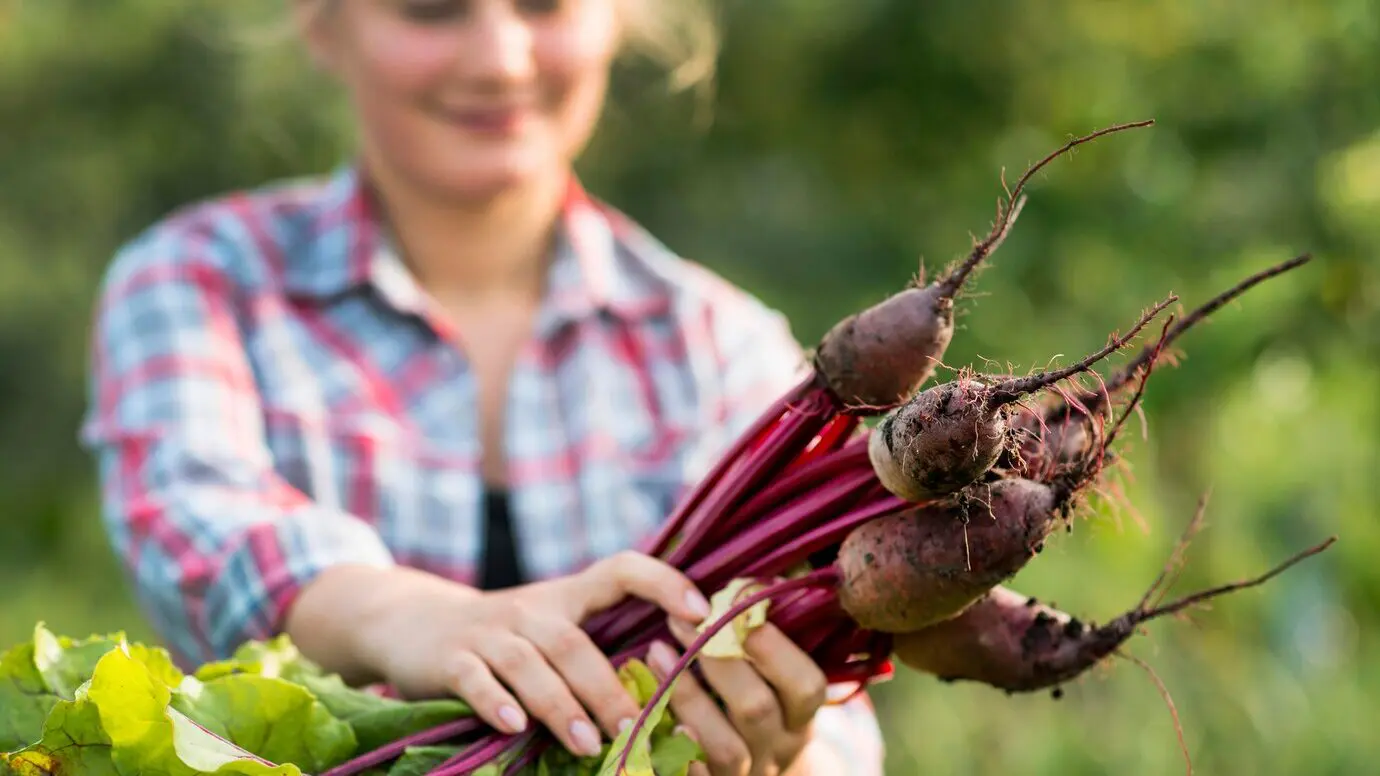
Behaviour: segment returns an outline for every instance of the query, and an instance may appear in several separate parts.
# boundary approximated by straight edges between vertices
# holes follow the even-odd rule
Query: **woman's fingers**
[[[798,732],[808,726],[827,699],[828,684],[826,675],[809,655],[772,624],[766,623],[754,631],[745,643],[745,650],[752,660],[752,665],[762,678],[774,688],[779,699],[785,729]]]
[[[694,623],[699,622],[710,613],[709,603],[686,575],[668,564],[645,554],[632,551],[624,551],[597,561],[575,577],[568,589],[574,596],[566,601],[570,620],[579,623],[591,615],[608,608],[630,596],[650,602],[674,617]]]
[[[744,660],[705,658],[698,661],[707,682],[723,701],[729,715],[746,740],[754,758],[771,758],[778,739],[786,729],[781,702],[772,686],[759,674],[756,667]],[[690,644],[696,637],[695,629],[685,623],[672,620],[671,631],[684,646]]]
[[[582,755],[597,755],[601,749],[601,740],[598,731],[567,685],[552,666],[531,642],[513,633],[496,631],[481,642],[476,652],[491,668],[494,674],[511,688],[531,715],[544,723],[570,751]]]
[[[640,707],[624,687],[609,659],[582,630],[570,622],[541,612],[536,612],[528,616],[522,616],[518,625],[520,633],[532,641],[569,686],[575,696],[594,716],[603,730],[611,739],[617,737],[622,721],[635,719],[640,712]]]
[[[688,729],[705,753],[709,772],[716,776],[748,776],[752,765],[752,755],[748,745],[732,722],[724,715],[714,698],[702,687],[689,670],[678,675],[669,705],[677,721]],[[652,644],[647,655],[649,666],[660,680],[664,680],[679,658],[679,653],[667,644],[657,641]]]
[[[518,702],[493,674],[488,665],[482,658],[468,650],[459,650],[449,657],[446,669],[446,683],[450,691],[462,699],[486,722],[497,729],[510,733],[520,732],[527,727],[528,721]]]

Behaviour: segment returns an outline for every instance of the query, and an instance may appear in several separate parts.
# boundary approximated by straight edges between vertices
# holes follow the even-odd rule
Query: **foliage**
[[[1195,547],[1183,588],[1242,575],[1323,534],[1340,532],[1338,548],[1278,586],[1238,598],[1195,628],[1163,622],[1132,651],[1150,662],[1173,694],[1196,763],[1204,773],[1340,773],[1366,770],[1380,752],[1369,733],[1380,670],[1360,657],[1378,645],[1380,600],[1380,483],[1380,260],[1380,9],[1367,0],[1102,3],[872,0],[838,3],[727,0],[723,64],[711,126],[698,128],[689,98],[667,100],[648,69],[620,72],[606,126],[581,166],[589,185],[688,255],[703,261],[788,313],[806,344],[842,315],[881,298],[925,262],[930,271],[967,251],[969,236],[987,230],[1004,170],[1018,170],[1068,136],[1127,120],[1155,117],[1157,127],[1082,150],[1033,182],[1029,205],[991,268],[979,276],[949,355],[952,366],[991,361],[1030,370],[1052,353],[1087,353],[1132,310],[1173,290],[1188,307],[1250,272],[1304,250],[1319,257],[1308,269],[1254,291],[1184,340],[1185,368],[1159,370],[1145,410],[1154,438],[1131,449],[1125,487],[1137,514],[1106,504],[1013,585],[1091,620],[1121,611],[1158,567],[1199,493],[1212,488],[1214,524]],[[0,456],[0,493],[7,508],[0,532],[0,643],[20,643],[39,618],[63,632],[145,631],[127,592],[102,602],[122,579],[101,534],[91,464],[77,449],[93,288],[116,245],[155,218],[196,197],[332,167],[348,153],[339,100],[288,43],[240,35],[265,29],[282,10],[277,2],[197,3],[0,0]],[[1148,678],[1125,660],[1115,671],[1072,687],[1059,704],[901,675],[878,692],[894,773],[1161,774],[1182,766],[1166,708]]]
[[[0,776],[76,773],[110,776],[155,773],[170,776],[296,776],[324,772],[372,750],[435,725],[472,715],[468,706],[454,699],[402,701],[348,686],[301,655],[286,636],[243,644],[230,659],[205,664],[189,675],[179,671],[163,649],[132,641],[120,631],[78,640],[56,635],[40,623],[31,637],[0,655]],[[680,776],[703,754],[691,738],[674,730],[674,720],[664,712],[669,695],[654,707],[647,727],[638,733],[626,773],[634,776]],[[560,749],[550,750],[531,771],[556,774],[612,774],[629,731],[599,757],[573,759]],[[424,772],[461,750],[455,745],[410,746],[394,761],[368,771],[379,776],[404,776]],[[645,705],[657,688],[656,679],[645,665],[631,660],[619,672],[631,695]],[[480,770],[480,776],[496,776],[501,768],[497,762]]]

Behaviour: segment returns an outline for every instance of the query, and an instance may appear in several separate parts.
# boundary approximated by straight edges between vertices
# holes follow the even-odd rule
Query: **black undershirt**
[[[508,492],[501,487],[487,486],[484,492],[483,504],[484,522],[482,562],[480,573],[480,588],[487,590],[501,589],[520,585],[525,581],[517,551]]]

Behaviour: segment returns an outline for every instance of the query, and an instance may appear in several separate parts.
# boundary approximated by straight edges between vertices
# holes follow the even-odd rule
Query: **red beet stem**
[[[432,745],[482,729],[484,725],[482,719],[475,717],[466,717],[430,728],[399,739],[379,748],[340,764],[324,772],[319,776],[356,776],[370,769],[399,757],[410,747]]]
[[[728,540],[715,545],[700,557],[690,557],[677,564],[702,589],[718,589],[737,576],[763,576],[779,574],[807,560],[811,554],[841,541],[848,531],[862,522],[901,507],[904,503],[877,487],[869,469],[826,484],[806,494],[802,500],[754,523]],[[651,626],[662,614],[654,605],[640,600],[631,599],[606,611],[594,639],[603,646],[625,644],[629,637]],[[760,562],[751,564],[746,572],[740,569],[744,559],[764,557],[770,564],[764,573]],[[798,536],[784,545],[780,544],[782,536]]]
[[[705,477],[679,503],[671,515],[651,542],[645,553],[657,557],[661,556],[683,527],[685,521],[723,477],[725,472],[740,461],[753,445],[770,432],[773,427],[793,412],[792,407],[813,395],[822,395],[826,392],[820,387],[817,375],[811,375],[788,391],[759,416],[753,424],[740,435],[730,449],[723,454]]]
[[[523,733],[514,735],[494,734],[443,762],[436,768],[428,772],[430,776],[469,776],[479,769],[489,765],[506,754],[523,746],[535,737],[537,729],[534,727]]]
[[[759,451],[743,459],[739,469],[727,473],[712,488],[685,525],[681,544],[693,546],[714,526],[765,480],[776,474],[802,453],[832,417],[823,395],[810,398],[779,423],[767,438]]]
[[[517,776],[526,768],[535,764],[551,745],[553,740],[548,737],[543,737],[542,739],[534,741],[521,752],[503,772],[502,776]]]
[[[752,497],[734,512],[734,522],[753,523],[773,510],[779,509],[791,497],[797,497],[817,484],[837,478],[859,470],[871,470],[871,463],[868,456],[866,436],[859,436],[849,441],[846,446],[815,458],[808,463],[796,467]]]
[[[765,553],[737,573],[741,576],[765,576],[781,573],[815,553],[841,543],[848,534],[859,526],[878,518],[900,510],[918,506],[884,492],[876,501],[870,503],[824,525],[798,536],[783,544],[777,544],[779,537],[772,542],[760,541],[754,545],[752,553],[743,556],[750,557],[758,552]]]
[[[807,492],[801,500],[755,524],[748,530],[738,534],[686,570],[692,579],[707,581],[722,571],[733,572],[744,559],[752,557],[752,551],[765,542],[778,543],[783,537],[795,534],[803,527],[817,523],[820,517],[841,514],[849,503],[858,498],[875,484],[875,476],[869,467],[840,477]]]

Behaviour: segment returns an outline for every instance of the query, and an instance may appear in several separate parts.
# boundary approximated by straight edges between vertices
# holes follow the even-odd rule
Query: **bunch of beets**
[[[1060,527],[1072,531],[1072,514],[1114,461],[1112,443],[1139,402],[1152,369],[1169,356],[1168,346],[1192,326],[1258,283],[1307,263],[1306,254],[1255,274],[1175,322],[1173,315],[1123,368],[1090,386],[1080,381],[1098,361],[1122,349],[1178,298],[1172,295],[1150,307],[1126,333],[1066,368],[1022,376],[956,371],[954,379],[922,389],[940,366],[954,331],[955,298],[972,272],[1000,246],[1021,210],[1025,185],[1036,172],[1065,152],[1102,135],[1153,124],[1145,121],[1119,125],[1071,141],[1030,168],[1000,202],[994,226],[965,259],[928,284],[921,277],[904,290],[834,326],[815,347],[809,374],[761,415],[682,501],[644,551],[680,569],[716,600],[716,615],[660,685],[634,726],[619,739],[619,774],[674,682],[721,630],[758,612],[810,653],[835,685],[860,689],[892,676],[894,661],[940,679],[977,681],[1011,693],[1054,689],[1114,654],[1142,623],[1217,595],[1259,583],[1333,543],[1332,537],[1258,578],[1227,584],[1169,603],[1152,602],[1173,572],[1172,561],[1134,609],[1096,627],[1001,585],[1026,566]],[[539,726],[519,735],[504,735],[472,717],[407,737],[332,769],[327,776],[351,776],[390,760],[411,746],[462,742],[466,748],[430,773],[453,776],[504,763],[503,774],[517,774],[559,743]],[[654,639],[674,643],[662,614],[645,602],[629,599],[585,622],[585,630],[617,666],[643,657]],[[1175,552],[1176,556],[1201,522],[1203,501]]]

